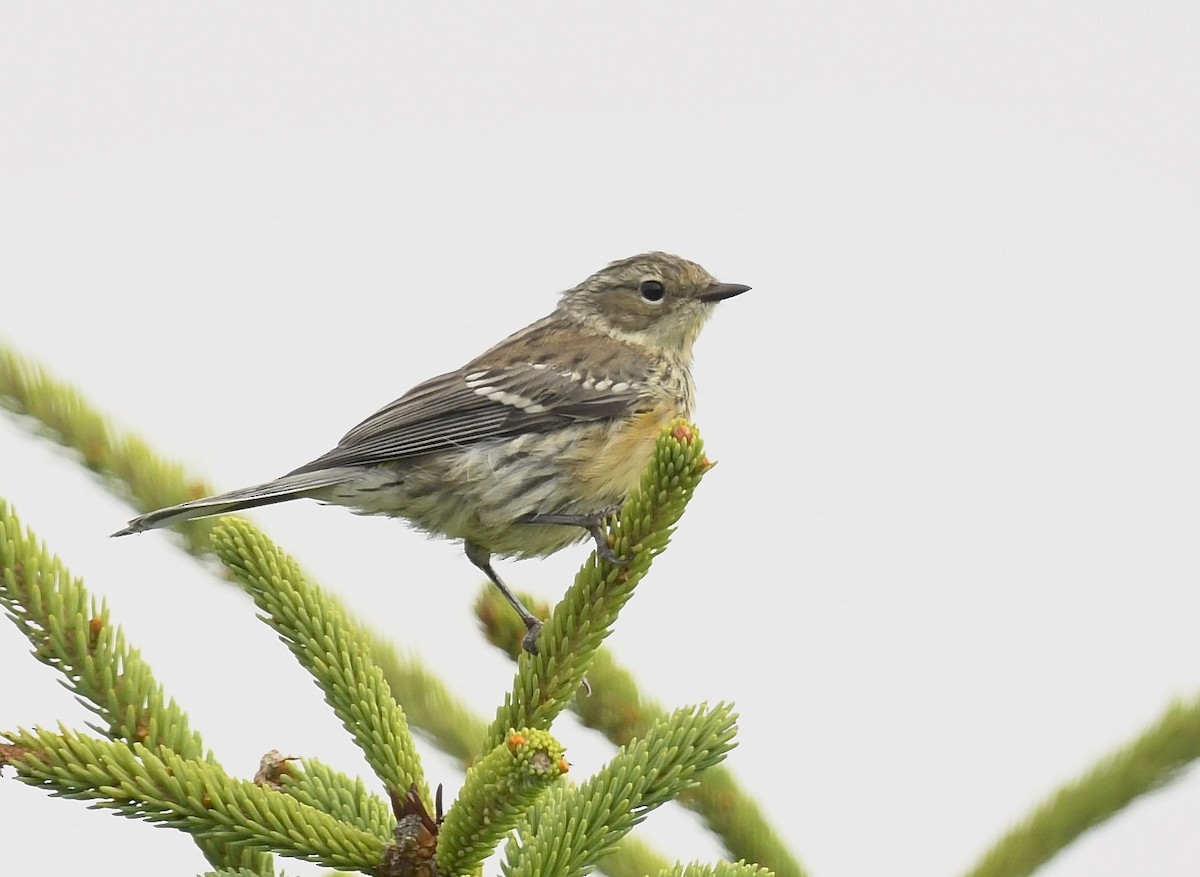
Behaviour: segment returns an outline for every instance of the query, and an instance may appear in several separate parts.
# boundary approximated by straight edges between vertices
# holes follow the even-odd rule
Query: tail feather
[[[331,469],[314,472],[288,475],[273,481],[179,504],[150,512],[130,520],[126,527],[111,535],[122,536],[171,525],[188,520],[207,517],[311,496],[322,489],[352,480],[356,473],[350,469]]]

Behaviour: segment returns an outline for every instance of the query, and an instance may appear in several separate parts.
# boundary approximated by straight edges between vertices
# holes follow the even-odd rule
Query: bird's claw
[[[538,655],[537,640],[544,625],[541,621],[535,619],[533,623],[527,623],[526,633],[522,641],[522,646],[525,651],[532,655]]]
[[[595,541],[596,547],[596,554],[602,560],[611,564],[624,567],[631,563],[631,558],[622,557],[608,544],[607,537],[603,529],[599,525],[591,532]]]

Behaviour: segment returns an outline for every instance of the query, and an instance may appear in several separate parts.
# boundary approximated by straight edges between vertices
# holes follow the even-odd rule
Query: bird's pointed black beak
[[[709,287],[698,296],[700,300],[706,302],[715,302],[730,298],[745,292],[752,288],[748,285],[729,283],[718,283]]]

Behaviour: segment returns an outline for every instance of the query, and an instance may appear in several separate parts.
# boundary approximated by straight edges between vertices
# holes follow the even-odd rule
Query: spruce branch
[[[505,741],[471,766],[457,799],[442,824],[438,839],[437,861],[441,877],[458,877],[475,873],[503,837],[519,823],[528,807],[556,780],[569,770],[561,745],[547,732],[534,729],[511,730]]]
[[[102,724],[93,729],[113,740],[165,746],[193,758],[212,757],[203,748],[199,734],[190,730],[187,718],[173,701],[169,702],[137,650],[128,647],[121,629],[112,625],[106,603],[93,599],[76,577],[28,531],[23,531],[12,509],[0,498],[0,601],[12,621],[33,645],[33,656],[58,671],[79,702],[98,716]]]
[[[85,466],[102,476],[102,484],[143,511],[211,493],[207,485],[186,475],[181,466],[160,460],[143,441],[112,428],[101,413],[90,407],[78,392],[20,356],[0,346],[0,405],[32,419],[38,433],[75,451]],[[404,703],[412,726],[428,736],[433,744],[469,766],[478,756],[484,723],[450,695],[444,685],[416,660],[398,655],[385,639],[364,630],[364,641],[400,702]],[[602,869],[616,877],[635,877],[664,870],[665,862],[642,843],[628,839],[604,858]],[[199,520],[177,527],[188,537],[184,547],[195,556],[202,557],[211,553],[208,533],[214,524],[209,520]],[[217,868],[237,868],[241,863],[233,859],[208,857]],[[248,848],[242,851],[257,862],[270,862],[269,857]],[[150,725],[148,741],[166,739],[156,725]],[[269,865],[252,869],[257,874],[271,874]],[[627,546],[616,545],[618,553],[627,554]],[[221,845],[198,838],[204,845]]]
[[[212,841],[270,851],[329,867],[373,872],[382,860],[386,841],[357,826],[346,824],[287,795],[248,781],[232,779],[213,763],[189,760],[166,748],[151,749],[138,743],[131,746],[80,735],[61,727],[57,733],[42,729],[20,730],[4,734],[20,751],[7,759],[21,781],[44,788],[56,796],[93,802],[94,806],[111,809],[124,816],[180,829]]]
[[[33,656],[62,674],[64,684],[101,722],[91,728],[108,739],[130,746],[138,742],[152,748],[166,747],[186,758],[216,764],[213,754],[204,748],[199,734],[191,730],[186,715],[173,699],[168,700],[138,651],[127,646],[122,630],[111,623],[106,604],[91,597],[84,586],[18,519],[6,502],[0,498],[0,602],[11,620],[33,645]],[[273,874],[270,855],[228,847],[224,842],[199,837],[195,840],[208,861],[215,866],[245,866],[260,874]]]
[[[181,465],[167,461],[155,454],[143,440],[110,426],[107,416],[91,406],[75,388],[51,376],[46,369],[0,344],[0,406],[28,418],[40,435],[74,452],[81,463],[101,476],[104,486],[142,512],[211,494],[213,490],[201,480],[187,475]],[[485,722],[465,708],[431,672],[414,659],[399,657],[383,637],[370,633],[370,650],[400,702],[405,703],[414,726],[424,731],[432,744],[467,764],[478,755]],[[209,535],[215,523],[213,519],[197,519],[174,527],[185,536],[184,548],[199,559],[213,555]],[[335,597],[327,593],[324,599],[336,603]]]
[[[432,802],[404,712],[395,701],[380,668],[373,662],[367,636],[354,625],[345,609],[305,579],[296,562],[241,518],[222,518],[211,534],[215,552],[232,572],[262,612],[262,619],[273,628],[325,694],[326,700],[364,754],[369,765],[389,790],[404,791],[416,784],[427,807]]]
[[[420,730],[442,751],[457,758],[464,768],[469,768],[479,757],[478,748],[486,724],[452,696],[441,682],[418,661],[403,657],[390,645],[368,632],[371,654],[381,667],[398,702],[402,704],[413,728]],[[611,877],[643,877],[648,874],[654,874],[668,867],[667,861],[647,844],[634,838],[627,837],[600,861],[598,868]]]
[[[609,852],[599,858],[597,868],[610,877],[644,877],[667,869],[669,865],[666,859],[642,841],[628,835]]]
[[[411,726],[439,750],[456,759],[466,769],[480,756],[480,745],[486,726],[485,721],[452,695],[444,683],[417,659],[400,655],[394,646],[369,629],[363,628],[362,633],[373,661],[379,666],[397,702],[402,704]]]
[[[181,464],[160,459],[140,437],[114,429],[104,415],[90,405],[76,389],[52,377],[47,370],[0,344],[0,406],[27,417],[43,436],[76,453],[78,459],[86,468],[99,475],[107,488],[142,512],[210,495],[213,491],[201,480],[187,477]],[[183,535],[190,553],[200,555],[208,551],[208,533],[213,523],[207,520],[195,520],[174,528]]]
[[[660,871],[658,877],[777,877],[770,870],[740,862],[719,862],[712,865],[707,865],[695,862],[686,865],[678,864],[672,868]]]
[[[578,877],[591,869],[618,841],[653,810],[693,785],[701,772],[722,760],[733,745],[736,717],[727,705],[719,704],[710,710],[701,707],[678,710],[662,721],[654,723],[644,738],[627,744],[601,771],[576,788],[560,785],[541,797],[528,812],[525,827],[506,844],[504,870],[505,877]]]
[[[1009,832],[967,873],[967,877],[1025,877],[1059,853],[1083,833],[1108,819],[1137,798],[1153,791],[1174,779],[1185,766],[1200,757],[1200,698],[1189,703],[1173,703],[1160,719],[1133,741],[1110,754],[1082,776],[1062,787]]]
[[[315,758],[288,759],[273,781],[267,781],[270,786],[345,823],[363,828],[386,841],[391,839],[395,821],[389,803],[379,796],[369,792],[360,777],[351,779]],[[268,753],[268,757],[279,753]]]
[[[732,858],[760,864],[779,877],[805,877],[805,871],[768,823],[760,808],[740,787],[729,770],[720,764],[705,772],[698,785],[680,796],[679,803],[698,813]],[[585,726],[598,730],[617,746],[647,732],[652,723],[665,717],[665,712],[658,704],[642,695],[631,673],[619,665],[606,648],[602,647],[595,652],[588,674],[591,692],[589,697],[575,697],[570,706]],[[493,587],[483,587],[474,606],[487,640],[515,660],[519,658],[524,627]],[[519,594],[521,601],[542,618],[549,614],[548,605],[527,594]]]
[[[653,458],[643,473],[639,489],[630,496],[608,532],[609,542],[619,556],[630,559],[624,566],[604,561],[593,552],[538,637],[538,654],[522,653],[513,687],[487,731],[483,748],[498,746],[509,728],[524,727],[546,729],[575,696],[586,676],[593,657],[637,585],[647,573],[654,558],[666,549],[675,526],[710,463],[703,453],[703,443],[695,426],[678,419],[659,434]]]
[[[442,816],[441,789],[439,785],[436,806],[436,815],[430,813],[414,785],[404,794],[394,791],[390,792],[396,822],[392,842],[386,847],[383,862],[378,870],[379,877],[439,877],[435,858],[437,850],[439,826]]]

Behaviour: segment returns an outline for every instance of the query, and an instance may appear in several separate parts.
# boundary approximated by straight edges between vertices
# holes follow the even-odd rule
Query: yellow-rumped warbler
[[[749,290],[745,285],[718,282],[697,264],[665,253],[648,253],[613,263],[563,294],[553,313],[519,331],[459,369],[423,382],[349,431],[333,450],[273,481],[158,510],[133,519],[119,536],[198,518],[304,497],[349,507],[359,513],[401,517],[428,534],[463,540],[466,556],[496,585],[527,626],[526,647],[531,651],[541,624],[503,584],[491,565],[491,555],[525,557],[548,555],[592,535],[602,556],[615,560],[600,527],[605,516],[625,501],[651,456],[659,431],[674,418],[690,415],[695,390],[690,372],[693,344],[715,303]]]

